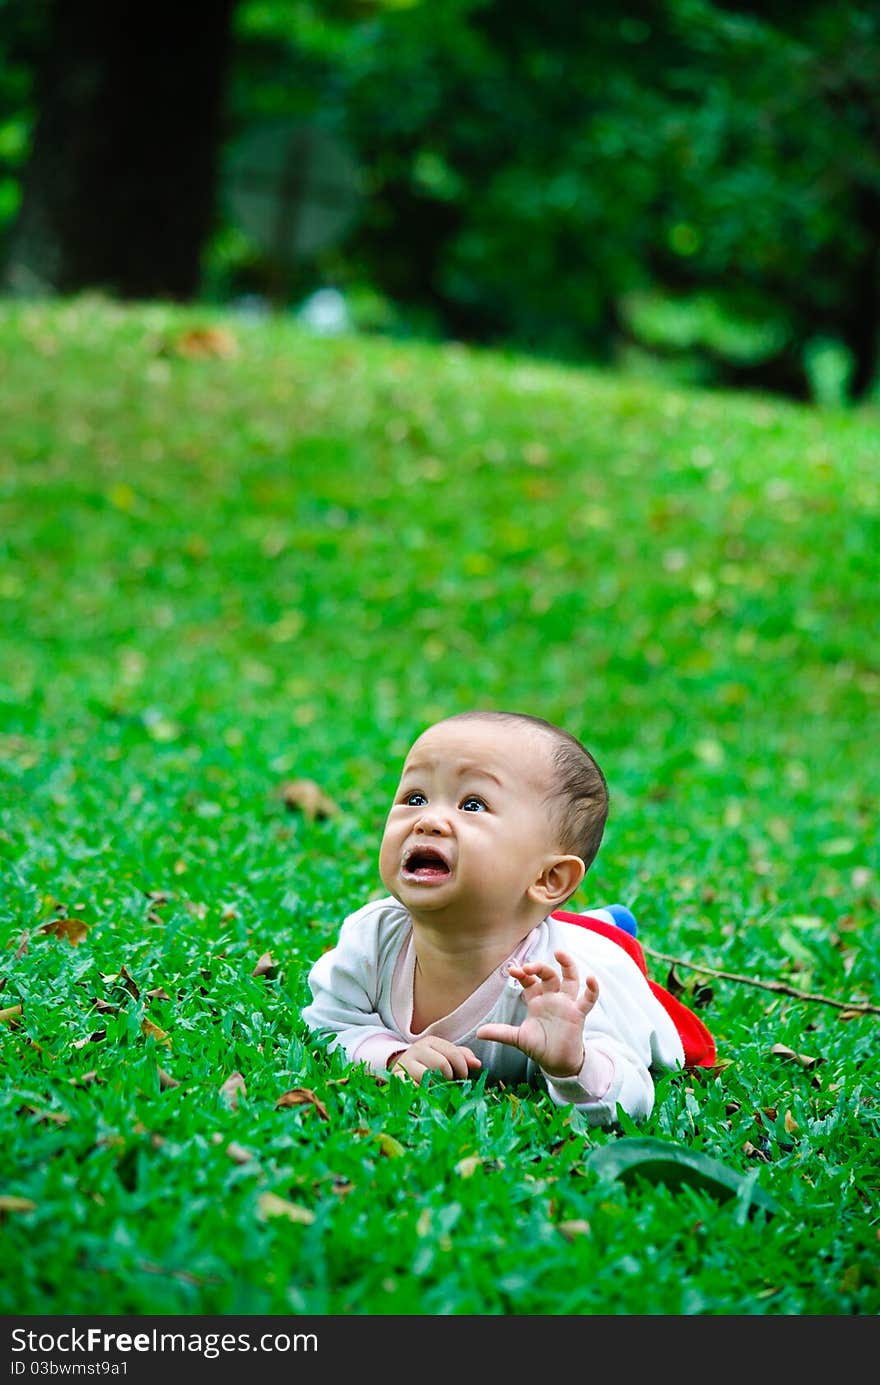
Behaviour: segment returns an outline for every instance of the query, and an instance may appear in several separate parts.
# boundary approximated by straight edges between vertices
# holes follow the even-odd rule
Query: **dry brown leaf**
[[[146,997],[151,1000],[158,999],[169,1001],[171,997],[164,988],[160,986],[146,992]]]
[[[137,1262],[137,1268],[145,1273],[160,1276],[164,1278],[172,1278],[189,1285],[198,1286],[223,1283],[221,1277],[212,1275],[200,1276],[186,1270],[155,1264],[142,1260]]]
[[[235,1071],[222,1083],[220,1090],[221,1096],[229,1107],[235,1111],[238,1107],[239,1096],[246,1096],[247,1092],[245,1080],[241,1072]]]
[[[250,975],[255,978],[274,975],[276,969],[276,965],[272,956],[271,952],[267,951],[261,955]]]
[[[679,976],[673,964],[668,971],[666,981],[666,988],[675,998],[679,998],[686,992],[686,986]]]
[[[120,1149],[123,1150],[126,1148],[126,1141],[124,1136],[118,1132],[112,1132],[101,1136],[96,1141],[96,1148]]]
[[[231,1141],[226,1147],[225,1153],[234,1162],[240,1165],[252,1162],[255,1158],[254,1154],[246,1148],[237,1142]]]
[[[338,805],[326,794],[316,782],[310,779],[297,779],[284,782],[280,789],[280,796],[287,807],[293,810],[301,810],[309,820],[330,818],[339,812]]]
[[[275,1104],[276,1109],[291,1107],[301,1105],[313,1105],[320,1117],[326,1121],[330,1118],[326,1107],[313,1091],[303,1088],[295,1088],[287,1091],[280,1096]]]
[[[750,1141],[746,1140],[742,1147],[742,1151],[747,1157],[759,1159],[764,1162],[769,1162],[769,1156],[763,1151],[757,1147]]]
[[[140,997],[140,989],[124,965],[120,965],[119,975],[125,988],[132,996],[137,1001]]]
[[[0,737],[0,755],[11,756],[27,752],[31,747],[31,742],[25,737],[14,734],[2,733]]]
[[[589,1236],[591,1233],[591,1228],[589,1222],[583,1219],[571,1219],[559,1223],[557,1228],[561,1235],[568,1241],[572,1241],[579,1236]]]
[[[200,359],[216,357],[230,359],[238,355],[238,344],[236,338],[228,329],[217,327],[191,327],[179,333],[168,345],[168,349],[175,354],[189,359]]]
[[[542,443],[537,441],[533,441],[526,444],[523,449],[523,453],[524,459],[528,465],[535,467],[544,467],[548,464],[550,456],[549,449]]]
[[[22,1015],[23,1009],[22,1004],[17,1004],[0,1010],[0,1024],[6,1024],[13,1028],[18,1028],[19,1017]]]
[[[799,1126],[797,1122],[794,1118],[790,1110],[787,1110],[784,1117],[784,1128],[788,1134],[795,1134],[799,1130]]]
[[[73,1042],[71,1046],[75,1049],[80,1049],[91,1043],[100,1042],[106,1038],[106,1029],[100,1029],[85,1037]]]
[[[169,1045],[171,1042],[171,1036],[165,1031],[148,1019],[144,1018],[141,1023],[141,1031],[145,1037],[152,1037],[157,1044]]]
[[[29,942],[29,934],[25,932],[20,935],[18,946],[14,955],[14,960],[18,960],[28,952]]]
[[[92,1002],[95,1008],[100,1012],[109,1012],[115,1014],[119,1012],[119,1007],[98,997],[94,997]]]
[[[157,1066],[157,1074],[159,1082],[160,1090],[169,1090],[180,1086],[179,1081],[161,1067]]]
[[[293,1223],[309,1225],[315,1221],[315,1213],[307,1208],[293,1203],[271,1192],[265,1192],[257,1199],[258,1215],[264,1220],[284,1217]]]
[[[67,1124],[70,1120],[70,1114],[63,1112],[34,1106],[30,1104],[24,1104],[16,1110],[16,1115],[27,1115],[33,1118],[35,1124],[49,1123],[61,1126]]]
[[[461,1178],[466,1179],[472,1177],[483,1162],[479,1156],[469,1156],[460,1160],[455,1166],[455,1171]]]
[[[824,1060],[820,1057],[799,1053],[784,1044],[774,1044],[770,1050],[772,1055],[795,1061],[802,1065],[805,1069],[811,1069]]]
[[[389,1158],[396,1158],[405,1156],[405,1148],[396,1138],[384,1132],[376,1132],[375,1137],[380,1146],[382,1154]]]
[[[99,1079],[97,1070],[90,1070],[90,1071],[78,1077],[72,1077],[68,1079],[68,1082],[75,1087],[86,1086],[101,1080]]]
[[[0,1213],[7,1212],[27,1212],[36,1210],[37,1204],[28,1198],[11,1195],[0,1195]]]
[[[39,932],[65,939],[73,946],[77,946],[87,936],[88,926],[83,919],[77,918],[62,917],[48,922],[40,926]]]

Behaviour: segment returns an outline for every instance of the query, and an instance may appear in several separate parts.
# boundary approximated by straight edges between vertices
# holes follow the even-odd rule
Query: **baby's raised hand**
[[[418,1040],[388,1061],[391,1073],[412,1078],[416,1083],[420,1082],[426,1071],[437,1071],[449,1078],[467,1078],[470,1070],[481,1068],[481,1062],[470,1049],[436,1036],[427,1036]]]
[[[554,955],[561,968],[561,975],[547,962],[526,963],[523,967],[511,966],[508,973],[521,983],[528,1014],[519,1026],[500,1024],[482,1025],[476,1032],[477,1038],[511,1045],[519,1049],[539,1065],[548,1076],[563,1078],[580,1073],[584,1060],[583,1024],[599,995],[598,981],[588,974],[580,996],[577,970],[571,955],[558,949]]]

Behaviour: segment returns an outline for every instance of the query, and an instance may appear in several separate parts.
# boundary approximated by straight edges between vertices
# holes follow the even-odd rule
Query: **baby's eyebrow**
[[[412,762],[404,765],[401,778],[413,774],[417,774],[429,771],[431,767],[421,762]]]
[[[474,777],[486,777],[499,787],[503,787],[502,780],[494,772],[483,767],[469,762],[464,762],[456,767],[456,772],[459,778]],[[431,771],[437,767],[434,762],[415,761],[405,766],[401,778],[408,778],[413,775]]]
[[[471,765],[462,765],[459,770],[460,777],[480,777],[487,778],[502,788],[502,781],[495,773],[483,767]]]

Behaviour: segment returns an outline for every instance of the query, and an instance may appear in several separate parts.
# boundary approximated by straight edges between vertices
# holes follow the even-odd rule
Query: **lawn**
[[[864,1315],[878,1313],[878,413],[813,409],[444,346],[308,336],[293,325],[86,299],[0,306],[0,1312],[5,1314]],[[638,1130],[592,1131],[542,1094],[484,1084],[433,1082],[421,1088],[348,1069],[306,1035],[299,1013],[309,964],[333,942],[343,917],[381,892],[377,841],[411,739],[437,716],[478,705],[533,712],[573,730],[595,752],[612,789],[600,856],[571,907],[624,902],[717,1039],[720,1063],[660,1079],[654,1113]],[[640,1135],[719,1161],[739,1179],[739,1194],[655,1179],[608,1179],[589,1161]],[[840,1006],[750,984],[753,979],[842,1001]]]

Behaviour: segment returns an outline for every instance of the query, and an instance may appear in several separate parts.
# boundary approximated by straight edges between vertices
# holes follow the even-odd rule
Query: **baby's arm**
[[[577,999],[577,974],[569,956],[558,950],[554,955],[563,968],[563,978],[544,977],[543,967],[553,973],[548,964],[534,964],[542,985],[524,985],[523,968],[511,972],[522,985],[528,1014],[521,1025],[482,1025],[476,1036],[509,1043],[524,1050],[543,1073],[549,1095],[556,1105],[575,1104],[591,1125],[613,1125],[620,1107],[636,1121],[650,1115],[654,1102],[653,1067],[675,1070],[683,1065],[684,1053],[672,1020],[654,995],[637,964],[620,949],[613,946],[601,960],[602,996],[591,975],[587,975],[583,994]],[[538,1026],[545,1009],[552,1010],[555,1021],[567,1016],[568,1028]],[[551,1037],[565,1034],[564,1053]],[[574,1041],[574,1026],[580,1024],[580,1049]],[[580,1070],[573,1068],[579,1051],[583,1055]],[[581,1016],[577,1021],[572,1007],[576,1001]]]
[[[388,1025],[379,1010],[380,961],[375,917],[360,913],[352,916],[343,924],[337,945],[319,957],[310,971],[308,980],[312,998],[301,1013],[311,1031],[333,1035],[330,1049],[341,1047],[351,1062],[366,1063],[374,1072],[385,1072],[388,1058],[406,1048],[406,1042],[396,1029]]]

